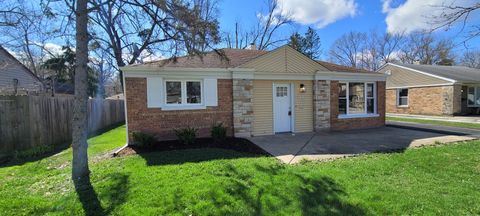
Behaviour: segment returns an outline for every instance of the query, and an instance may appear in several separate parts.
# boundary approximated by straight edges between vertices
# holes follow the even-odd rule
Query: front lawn
[[[396,117],[386,117],[386,120],[389,121],[409,122],[415,123],[426,124],[444,126],[456,127],[474,129],[480,129],[480,124],[476,123],[453,122],[451,121],[431,120],[425,119],[412,118]]]
[[[298,165],[283,165],[273,158],[219,149],[198,149],[148,153],[117,158],[106,159],[98,156],[114,148],[122,146],[125,142],[124,127],[120,127],[90,140],[90,149],[92,177],[91,181],[94,190],[83,190],[77,194],[70,179],[70,150],[37,161],[0,166],[0,215],[80,215],[85,214],[142,215],[343,215],[362,215],[366,214],[389,215],[431,214],[452,215],[480,214],[480,141],[408,150],[402,153],[384,154],[374,154],[322,163],[310,162]]]

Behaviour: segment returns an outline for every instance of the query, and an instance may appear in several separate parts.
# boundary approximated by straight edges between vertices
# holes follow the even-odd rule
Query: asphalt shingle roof
[[[427,73],[438,76],[454,80],[460,82],[480,82],[480,69],[471,68],[463,66],[451,66],[429,65],[406,64],[397,64],[397,65],[409,68]]]
[[[147,62],[142,65],[152,66],[165,67],[174,67],[197,68],[234,68],[264,54],[268,53],[268,51],[257,50],[237,49],[229,49],[221,49],[216,52],[214,51],[208,52],[204,55],[200,56],[187,56],[177,57],[176,60],[172,59],[163,60]]]

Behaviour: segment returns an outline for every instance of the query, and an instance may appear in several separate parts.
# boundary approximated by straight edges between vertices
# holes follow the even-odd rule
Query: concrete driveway
[[[281,134],[269,136],[259,136],[248,139],[283,162],[289,164],[296,163],[302,160],[328,160],[360,154],[376,152],[383,152],[402,151],[408,148],[422,146],[476,139],[476,136],[464,135],[453,135],[392,127],[383,127],[381,128],[332,132],[305,133],[291,134]]]

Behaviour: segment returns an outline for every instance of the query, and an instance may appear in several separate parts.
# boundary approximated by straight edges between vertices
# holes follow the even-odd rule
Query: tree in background
[[[91,0],[91,4],[95,7],[96,11],[90,14],[90,20],[92,24],[91,32],[92,40],[98,44],[98,49],[102,49],[115,61],[117,68],[140,62],[145,58],[154,55],[158,56],[167,55],[175,56],[186,54],[200,54],[209,48],[209,44],[220,42],[216,17],[216,2],[212,0],[200,0],[184,1],[170,0],[160,1],[138,0]],[[123,72],[119,71],[121,81]]]
[[[367,34],[359,32],[350,32],[343,35],[334,42],[329,52],[330,59],[335,62],[343,65],[357,68],[361,68],[361,54],[364,50],[365,45],[364,44],[367,38]]]
[[[473,51],[469,51],[465,52],[461,60],[461,64],[468,67],[480,69],[480,50],[477,50]]]
[[[435,5],[436,8],[440,8],[443,12],[437,16],[432,16],[432,27],[431,31],[433,31],[444,28],[447,31],[459,23],[461,24],[460,32],[467,31],[465,40],[463,41],[464,43],[469,40],[480,36],[480,25],[474,17],[478,17],[480,9],[480,2],[476,1],[471,1],[466,5],[461,1],[454,1],[451,3],[445,3],[445,2],[440,5]],[[473,13],[477,12],[477,14]]]
[[[454,57],[452,50],[454,46],[452,41],[447,39],[439,40],[433,37],[431,33],[423,32],[418,32],[410,34],[406,39],[405,42],[401,47],[398,55],[401,62],[413,64],[413,63],[428,64],[439,64],[452,65]]]
[[[224,41],[226,42],[228,48],[232,48],[243,49],[247,48],[250,44],[254,44],[258,50],[267,50],[279,44],[285,43],[288,39],[280,37],[279,38],[277,34],[279,29],[292,23],[292,18],[288,15],[283,15],[278,13],[279,7],[278,0],[268,0],[267,2],[268,8],[265,13],[261,12],[257,12],[257,20],[256,24],[252,27],[246,28],[252,30],[242,31],[240,26],[236,23],[234,32],[229,32],[225,33]]]
[[[448,39],[436,39],[431,33],[425,32],[416,32],[412,33],[407,36],[403,34],[388,34],[390,33],[379,34],[373,30],[369,33],[355,32],[350,32],[343,35],[333,43],[329,53],[330,60],[336,63],[348,66],[374,71],[381,67],[384,63],[397,62],[413,64],[415,63],[424,64],[453,65],[455,57],[452,50],[454,46],[452,41]]]
[[[52,54],[46,42],[57,36],[58,31],[52,23],[53,15],[47,10],[42,10],[41,6],[38,5],[38,2],[33,2],[22,0],[18,0],[14,1],[10,0],[0,0],[1,9],[0,10],[0,34],[2,39],[1,42],[2,46],[16,53],[16,57],[36,75],[41,78],[44,78],[46,74],[44,74],[40,67],[43,57]],[[39,3],[43,5],[44,1]]]
[[[52,79],[56,82],[65,83],[69,83],[75,86],[75,79],[76,57],[76,53],[68,46],[63,46],[62,49],[63,53],[59,56],[48,59],[41,65],[42,68],[53,72],[53,74],[46,78]],[[97,91],[99,80],[98,80],[100,72],[99,73],[98,68],[94,68],[89,66],[87,68],[88,75],[87,78],[87,82],[88,96],[92,97],[96,97]]]
[[[290,37],[288,44],[293,48],[307,56],[313,59],[319,59],[319,58],[321,54],[321,43],[320,38],[316,32],[315,30],[310,27],[309,27],[307,31],[304,36],[302,36],[297,32],[293,33]]]

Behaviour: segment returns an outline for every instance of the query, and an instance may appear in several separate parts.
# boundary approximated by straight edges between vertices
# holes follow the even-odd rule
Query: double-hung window
[[[165,80],[165,103],[167,106],[182,105],[202,105],[202,81],[196,81],[174,80]]]
[[[406,88],[402,88],[404,89],[398,89],[397,92],[397,106],[403,107],[407,107],[408,105],[408,89]]]
[[[468,87],[467,96],[467,105],[470,107],[480,107],[480,86],[470,86]]]
[[[340,82],[339,85],[338,100],[339,117],[359,117],[372,115],[376,115],[376,84],[372,82]]]

